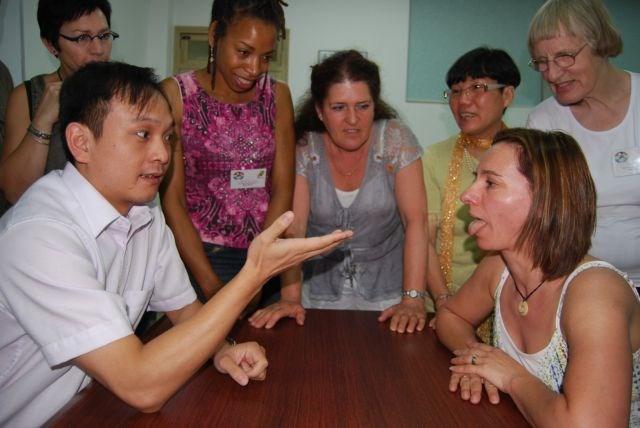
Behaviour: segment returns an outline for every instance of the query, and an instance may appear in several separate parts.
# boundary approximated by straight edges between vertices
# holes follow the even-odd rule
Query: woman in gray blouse
[[[355,50],[337,52],[312,68],[310,94],[299,108],[296,120],[296,133],[299,139],[296,156],[296,177],[293,206],[295,221],[288,231],[289,236],[317,236],[336,229],[349,229],[355,231],[352,239],[330,253],[315,258],[282,275],[281,300],[255,313],[250,319],[253,326],[271,328],[282,317],[294,317],[299,325],[304,324],[305,308],[375,310],[382,310],[379,321],[390,320],[390,330],[399,332],[423,330],[425,322],[424,300],[427,250],[426,227],[427,217],[425,189],[422,179],[421,147],[410,129],[396,118],[396,113],[380,99],[380,78],[377,66]]]

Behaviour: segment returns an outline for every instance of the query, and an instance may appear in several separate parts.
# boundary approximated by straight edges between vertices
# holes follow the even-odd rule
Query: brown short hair
[[[495,136],[493,144],[511,144],[517,148],[518,169],[527,179],[531,187],[532,201],[530,211],[516,243],[517,247],[529,253],[533,260],[534,268],[540,268],[546,281],[570,274],[589,251],[596,218],[596,191],[587,162],[577,142],[569,135],[559,131],[547,132],[532,129],[514,128],[501,131]]]
[[[615,57],[622,52],[623,43],[619,32],[614,26],[609,12],[600,0],[549,0],[541,6],[532,19],[528,34],[528,50],[533,57],[533,47],[538,41],[553,38],[558,34],[561,28],[571,35],[583,39],[591,48],[595,55],[604,58]]]

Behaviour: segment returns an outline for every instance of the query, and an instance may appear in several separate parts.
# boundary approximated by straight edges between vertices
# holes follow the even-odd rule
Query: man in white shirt
[[[321,238],[298,240],[277,239],[293,219],[288,212],[252,242],[244,269],[204,306],[197,301],[157,201],[156,192],[169,165],[174,126],[168,105],[151,70],[118,63],[92,63],[65,81],[61,94],[60,120],[68,147],[76,162],[61,171],[54,171],[37,181],[0,221],[0,426],[36,426],[45,422],[93,378],[140,411],[156,411],[213,354],[215,367],[244,386],[250,379],[265,379],[267,362],[263,349],[255,342],[228,346],[223,340],[244,307],[271,275],[329,248],[351,235],[341,231]],[[175,326],[144,346],[132,332],[147,308],[165,312]]]

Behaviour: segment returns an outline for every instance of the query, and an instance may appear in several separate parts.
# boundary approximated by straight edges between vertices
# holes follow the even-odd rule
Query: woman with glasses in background
[[[520,82],[520,74],[512,58],[503,50],[480,47],[466,53],[457,60],[448,71],[446,81],[449,88],[444,94],[460,132],[444,141],[430,146],[426,149],[424,160],[424,177],[427,191],[429,215],[429,264],[427,272],[428,287],[433,300],[427,300],[427,311],[434,311],[443,304],[450,295],[454,294],[471,275],[484,254],[466,231],[471,220],[467,207],[460,202],[460,195],[473,181],[478,159],[490,145],[497,132],[504,128],[502,117],[507,107],[512,103],[516,88]],[[491,325],[487,321],[478,332],[484,341],[488,340]]]
[[[42,41],[46,48],[59,62],[57,69],[49,73],[38,75],[16,87],[10,95],[6,112],[6,131],[0,161],[0,189],[6,199],[5,203],[15,203],[30,185],[43,175],[52,170],[62,169],[68,159],[58,123],[59,93],[63,80],[87,63],[95,61],[106,61],[110,59],[112,41],[119,36],[110,30],[111,6],[107,0],[39,0],[37,16]],[[9,207],[0,207],[0,215]]]
[[[549,85],[553,96],[541,103],[530,113],[527,126],[544,130],[557,129],[569,133],[577,140],[586,156],[597,190],[597,222],[591,252],[594,256],[609,261],[628,274],[636,284],[640,283],[640,190],[640,74],[621,70],[609,62],[609,58],[619,55],[622,50],[622,40],[605,7],[599,0],[550,0],[542,6],[533,18],[529,29],[528,42],[532,68],[540,72]]]

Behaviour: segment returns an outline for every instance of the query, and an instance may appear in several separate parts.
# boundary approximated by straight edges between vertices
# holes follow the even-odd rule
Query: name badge
[[[230,179],[231,189],[263,188],[266,182],[266,168],[261,168],[257,169],[231,170],[230,175]]]
[[[619,177],[635,175],[640,174],[640,149],[634,147],[617,150],[613,152],[612,160],[613,164],[613,170],[614,176]]]

